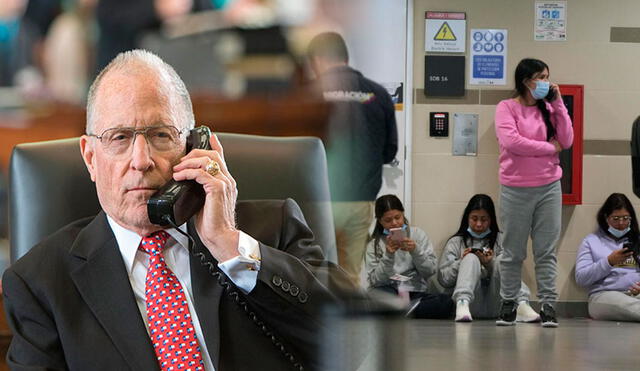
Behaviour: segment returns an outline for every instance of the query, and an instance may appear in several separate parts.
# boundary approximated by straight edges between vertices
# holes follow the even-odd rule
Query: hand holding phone
[[[239,255],[237,249],[239,237],[239,232],[235,227],[235,211],[237,196],[237,190],[235,181],[228,171],[224,157],[222,146],[215,135],[209,137],[209,129],[205,127],[200,127],[193,130],[191,134],[192,145],[187,153],[174,168],[173,181],[162,189],[169,191],[168,200],[176,202],[164,202],[162,211],[167,211],[166,215],[158,212],[155,217],[161,218],[162,224],[156,223],[152,217],[152,212],[156,212],[158,208],[150,198],[148,208],[150,220],[154,223],[162,225],[173,224],[167,222],[172,216],[178,226],[180,222],[185,222],[195,214],[195,225],[199,238],[218,262],[223,262]],[[219,171],[215,176],[207,172],[207,167],[212,161],[218,163]],[[158,191],[160,197],[167,196]],[[200,147],[202,143],[206,143],[205,148]],[[170,212],[174,212],[169,217],[165,216]],[[190,184],[186,188],[183,184]],[[159,198],[154,195],[154,199]]]
[[[402,228],[391,228],[390,230],[389,228],[390,235],[390,239],[397,242],[402,242],[406,237],[406,230]]]
[[[623,245],[623,248],[625,248],[629,251],[631,251],[631,254],[638,265],[639,267],[640,265],[640,241],[635,242],[637,243],[628,242]]]
[[[607,257],[609,265],[613,266],[621,264],[629,258],[633,253],[633,252],[626,244],[620,249],[615,250]]]
[[[147,209],[149,218],[151,223],[163,226],[174,225],[179,226],[183,224],[203,207],[205,200],[205,195],[202,187],[196,182],[192,180],[176,181],[173,180],[168,182],[155,193],[150,198],[147,202]],[[194,149],[211,149],[210,142],[210,129],[204,125],[191,130],[189,137],[187,139],[186,151],[189,152]]]
[[[481,248],[483,249],[479,249],[480,253],[475,255],[479,257],[480,263],[484,266],[486,266],[492,261],[493,257],[493,250],[489,248]]]
[[[484,250],[482,248],[472,247],[470,253],[473,254],[474,254],[480,258],[481,257],[484,255]]]
[[[555,100],[559,97],[559,88],[558,84],[552,83],[550,83],[550,85],[548,93],[545,97],[544,99],[549,102],[551,102]]]

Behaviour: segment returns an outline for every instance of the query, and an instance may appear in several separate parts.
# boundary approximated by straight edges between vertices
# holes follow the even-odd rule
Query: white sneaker
[[[533,309],[528,303],[527,301],[520,301],[517,310],[517,314],[516,321],[519,322],[532,323],[540,321],[540,315],[536,312]]]
[[[466,300],[462,299],[457,301],[455,321],[458,322],[472,322],[472,317],[470,313],[469,306],[469,302]]]

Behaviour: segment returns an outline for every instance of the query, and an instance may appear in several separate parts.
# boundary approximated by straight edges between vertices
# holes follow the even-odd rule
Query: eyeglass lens
[[[620,221],[624,221],[626,222],[631,220],[631,216],[611,216],[611,219],[617,222]]]
[[[105,130],[100,137],[102,143],[108,152],[115,155],[121,154],[126,152],[135,140],[136,134],[143,134],[149,144],[157,151],[170,151],[180,147],[181,142],[180,137],[180,133],[177,128],[170,126],[152,126],[137,130],[133,128],[113,128]]]

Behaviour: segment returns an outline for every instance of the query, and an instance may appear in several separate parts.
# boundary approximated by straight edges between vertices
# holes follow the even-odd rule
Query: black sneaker
[[[499,318],[496,322],[496,326],[511,326],[515,324],[517,315],[517,305],[515,301],[511,300],[507,300],[502,302]]]
[[[558,322],[556,316],[555,309],[549,304],[543,304],[540,314],[542,327],[546,327],[553,328],[558,327]]]

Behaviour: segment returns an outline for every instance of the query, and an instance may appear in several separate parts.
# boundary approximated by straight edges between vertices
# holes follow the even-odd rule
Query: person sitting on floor
[[[453,303],[446,294],[427,294],[427,280],[436,273],[436,258],[431,241],[422,229],[410,226],[404,215],[404,208],[402,202],[394,195],[385,195],[377,199],[375,203],[375,215],[376,221],[374,230],[367,246],[365,263],[370,290],[377,290],[400,295],[408,294],[410,301],[419,301],[412,314],[416,318],[447,318],[452,311]]]
[[[454,287],[453,298],[456,304],[456,311],[455,322],[471,322],[473,317],[482,318],[497,318],[500,310],[500,284],[499,261],[502,250],[502,236],[496,218],[494,203],[488,195],[476,194],[470,200],[465,209],[458,230],[447,242],[439,262],[438,281],[445,289]],[[518,298],[517,321],[522,322],[538,322],[541,318],[528,304],[530,292],[527,286],[522,282]]]
[[[623,193],[613,193],[607,199],[597,214],[598,229],[583,240],[578,251],[575,272],[575,276],[577,284],[589,290],[588,308],[589,314],[593,319],[602,320],[625,321],[640,321],[640,278],[638,249],[639,229],[634,209],[630,201]]]

